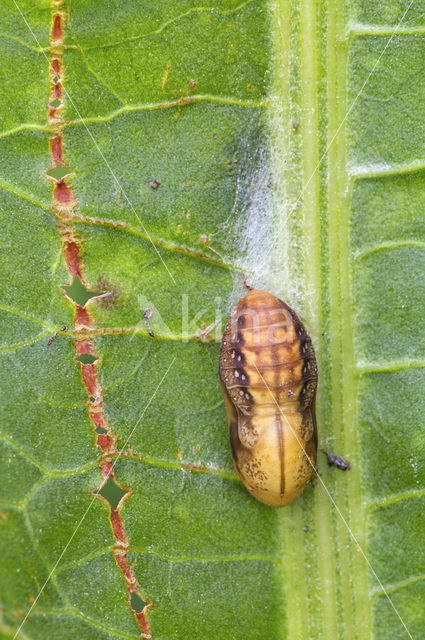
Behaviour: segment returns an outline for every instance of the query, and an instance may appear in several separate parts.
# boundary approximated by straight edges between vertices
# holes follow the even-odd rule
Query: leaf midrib
[[[348,171],[346,126],[349,112],[352,106],[347,97],[347,78],[349,47],[348,39],[341,40],[341,35],[346,33],[346,18],[338,0],[330,0],[329,5],[328,54],[329,58],[328,105],[329,185],[328,192],[329,214],[329,245],[330,343],[332,410],[332,424],[336,426],[333,435],[335,448],[342,452],[349,451],[354,463],[348,476],[344,476],[335,486],[335,502],[340,508],[362,551],[367,554],[365,524],[366,516],[362,499],[362,490],[360,470],[360,450],[358,436],[355,428],[357,411],[358,379],[355,362],[352,320],[352,304],[350,284],[350,220],[352,181]],[[336,521],[336,529],[338,537],[344,624],[343,630],[345,639],[370,637],[370,632],[373,627],[369,575],[367,566],[344,522],[339,516]]]
[[[355,368],[351,319],[351,300],[347,285],[350,273],[349,217],[351,192],[347,161],[345,121],[347,113],[346,77],[348,65],[348,41],[345,37],[345,17],[337,0],[329,0],[327,14],[321,16],[327,28],[326,43],[321,40],[317,5],[307,0],[300,0],[298,18],[302,30],[297,42],[291,28],[291,9],[284,0],[277,0],[273,3],[276,65],[276,90],[280,99],[286,132],[291,128],[291,63],[296,56],[300,66],[300,85],[297,89],[300,101],[301,125],[300,159],[292,153],[289,165],[280,169],[282,178],[290,183],[293,197],[299,181],[298,171],[302,173],[301,192],[291,206],[298,207],[302,220],[304,284],[306,293],[305,320],[318,348],[319,368],[323,369],[327,358],[333,363],[328,374],[322,377],[322,385],[328,383],[331,393],[319,388],[318,417],[321,442],[331,435],[336,452],[350,451],[355,463],[349,475],[337,474],[320,465],[323,479],[348,525],[352,527],[362,549],[366,551],[365,533],[360,528],[366,519],[361,497],[360,460],[357,434],[353,428],[355,418],[358,375]],[[347,525],[337,513],[324,489],[317,485],[314,491],[312,520],[316,534],[316,558],[307,558],[309,548],[303,529],[303,515],[298,504],[292,507],[290,536],[285,513],[280,518],[280,536],[285,532],[282,578],[285,596],[286,623],[281,636],[306,640],[326,635],[329,629],[345,640],[369,637],[372,621],[369,574],[364,558],[358,553]],[[306,569],[307,559],[318,573],[316,608],[309,601],[308,589],[311,578]],[[318,79],[321,63],[327,78],[326,98],[320,102]],[[327,127],[323,140],[319,136],[319,109],[326,107]],[[283,134],[278,141],[291,152],[290,136]],[[329,431],[329,414],[325,413],[326,400],[331,400],[331,424],[336,426]],[[322,334],[328,312],[329,339]],[[327,208],[327,219],[321,230],[321,214]],[[324,231],[329,233],[328,244],[319,237]],[[329,284],[322,282],[322,272],[329,278]]]

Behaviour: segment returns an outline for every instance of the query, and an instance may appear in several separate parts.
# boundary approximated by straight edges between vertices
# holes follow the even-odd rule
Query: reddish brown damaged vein
[[[64,33],[63,28],[63,15],[59,10],[61,3],[56,1],[51,36],[51,44],[54,48],[50,61],[51,93],[48,106],[48,120],[52,128],[50,143],[52,170],[59,163],[65,166],[63,136],[64,122],[62,116],[64,94],[62,83],[62,54]],[[116,446],[116,438],[109,425],[104,411],[103,394],[97,375],[96,364],[81,364],[82,378],[87,392],[89,412],[96,438],[96,445],[102,452],[100,467],[105,480],[110,476],[114,478],[114,472],[110,460],[110,456],[118,453]],[[59,220],[57,227],[61,237],[64,256],[71,282],[77,274],[84,285],[83,265],[80,255],[80,242],[74,231],[74,224],[76,204],[72,188],[68,183],[69,177],[55,182],[53,195],[55,212]],[[115,559],[126,581],[129,597],[128,603],[131,609],[131,594],[138,591],[139,586],[126,557],[128,545],[119,505],[117,509],[110,508],[110,522],[116,541],[114,552]],[[95,329],[93,321],[87,308],[74,303],[75,311],[74,343],[77,354],[90,354],[96,358],[95,343],[83,333]],[[147,604],[139,614],[132,610],[137,619],[144,638],[151,638],[147,617],[147,612],[151,605]],[[53,108],[51,102],[57,98],[61,104]],[[99,426],[107,433],[96,433]],[[59,76],[57,83],[52,80]]]

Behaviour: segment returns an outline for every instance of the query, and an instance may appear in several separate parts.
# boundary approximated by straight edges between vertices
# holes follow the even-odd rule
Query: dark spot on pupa
[[[235,349],[231,352],[234,353],[234,359],[232,356],[232,359],[235,363],[238,366],[242,366],[244,365],[246,360],[245,357],[244,353],[238,349]]]
[[[238,369],[239,379],[243,385],[248,385],[249,383],[249,377],[247,373],[242,369],[240,369],[239,371]]]
[[[242,334],[239,332],[235,333],[231,336],[231,338],[232,344],[240,347],[244,345],[244,340]]]
[[[302,377],[303,381],[305,381],[309,379],[310,373],[310,366],[309,362],[305,362],[303,365],[302,370]]]
[[[243,396],[244,402],[252,402],[252,396],[248,390],[246,389],[242,390],[244,391]]]
[[[246,325],[246,316],[247,315],[243,314],[239,316],[237,321],[238,329],[241,329],[245,327]]]
[[[305,330],[302,324],[298,322],[297,322],[295,326],[297,336],[302,337],[306,336],[305,335]]]
[[[301,357],[305,357],[308,356],[310,349],[309,350],[309,345],[307,340],[302,340],[304,341],[300,341],[300,355]]]

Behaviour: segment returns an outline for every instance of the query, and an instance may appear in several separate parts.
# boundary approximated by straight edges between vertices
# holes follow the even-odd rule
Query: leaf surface
[[[51,637],[109,640],[127,638],[204,640],[419,639],[425,625],[423,532],[425,435],[423,416],[424,179],[423,128],[423,11],[389,0],[376,7],[370,2],[227,0],[200,8],[188,0],[159,3],[7,0],[0,9],[1,83],[0,178],[3,270],[0,286],[2,380],[1,588],[3,612],[1,637],[39,640]],[[351,461],[351,471],[342,473],[319,458],[320,477],[294,504],[277,511],[253,500],[233,470],[217,369],[221,332],[235,302],[244,294],[242,276],[286,300],[304,319],[317,351],[320,379],[317,411],[320,446]]]

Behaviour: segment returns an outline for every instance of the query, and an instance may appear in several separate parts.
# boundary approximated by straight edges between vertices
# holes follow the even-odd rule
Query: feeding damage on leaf
[[[72,187],[67,182],[73,171],[68,169],[64,157],[63,131],[65,123],[63,119],[64,93],[62,84],[63,72],[63,61],[62,57],[64,33],[63,24],[66,17],[60,1],[55,3],[51,36],[50,72],[51,94],[48,104],[48,121],[51,132],[50,146],[52,165],[45,173],[54,183],[54,212],[58,220],[57,227],[61,237],[64,258],[72,283],[63,285],[63,294],[75,307],[75,316],[73,334],[76,353],[75,359],[81,369],[82,380],[87,392],[88,412],[92,422],[96,445],[101,449],[100,468],[104,478],[101,487],[92,493],[107,503],[110,509],[110,522],[116,542],[113,549],[114,557],[126,581],[128,594],[128,605],[138,622],[142,637],[147,638],[151,637],[146,615],[152,604],[141,598],[139,586],[126,557],[128,544],[120,511],[123,501],[131,495],[131,490],[120,487],[115,478],[111,456],[117,455],[116,437],[109,425],[104,411],[103,396],[104,392],[98,379],[97,368],[100,359],[96,352],[94,340],[87,337],[87,330],[95,329],[87,304],[93,300],[104,301],[105,306],[111,305],[117,298],[116,289],[102,282],[98,290],[91,290],[85,281],[81,256],[81,242],[75,232],[75,222],[81,218],[76,213],[78,205],[74,198]],[[49,339],[48,346],[60,331],[67,331],[66,326]]]

